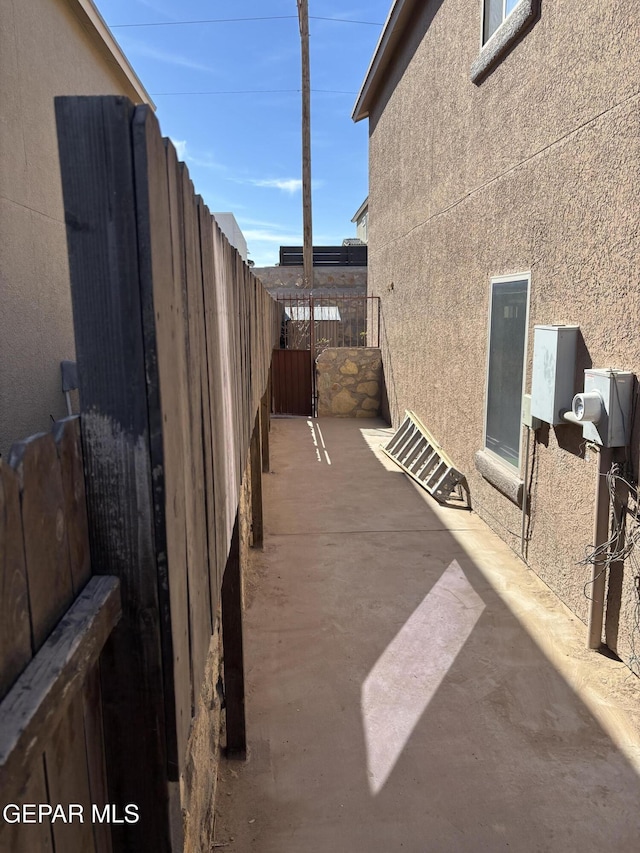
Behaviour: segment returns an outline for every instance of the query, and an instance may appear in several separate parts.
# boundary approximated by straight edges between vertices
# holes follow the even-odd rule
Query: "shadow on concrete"
[[[216,838],[227,850],[284,853],[423,851],[632,851],[638,846],[640,742],[628,716],[637,699],[624,666],[583,652],[583,627],[473,514],[445,513],[372,448],[387,434],[381,423],[323,419],[320,423],[332,464],[317,460],[306,421],[278,421],[272,428],[272,473],[265,477],[266,546],[250,573],[251,602],[246,615],[246,652],[250,757],[245,765],[222,763]],[[568,682],[567,670],[591,698],[591,708]],[[610,723],[593,715],[594,704],[609,705]]]

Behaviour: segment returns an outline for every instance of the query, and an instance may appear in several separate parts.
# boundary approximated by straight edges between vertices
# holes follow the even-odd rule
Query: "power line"
[[[348,23],[364,25],[383,26],[383,23],[350,19],[315,16],[309,16],[310,20],[319,20],[336,22],[343,23]]]
[[[297,15],[285,15],[281,16],[270,16],[214,19],[190,20],[158,22],[146,22],[109,25],[110,29],[123,28],[154,27],[192,25],[237,22],[248,22],[274,20],[297,19]],[[363,21],[350,19],[313,16],[308,16],[313,20],[317,20],[364,25],[383,26],[380,22]]]

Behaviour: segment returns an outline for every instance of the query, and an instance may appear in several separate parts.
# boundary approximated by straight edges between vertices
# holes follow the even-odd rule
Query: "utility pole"
[[[311,180],[311,142],[310,119],[310,69],[309,46],[308,0],[297,0],[301,45],[302,71],[302,188],[303,210],[303,288],[308,289],[313,289],[313,248],[312,225]]]

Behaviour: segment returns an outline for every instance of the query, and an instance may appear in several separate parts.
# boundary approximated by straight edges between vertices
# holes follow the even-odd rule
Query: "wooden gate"
[[[313,409],[312,362],[310,349],[274,349],[272,365],[272,405],[274,414],[303,415],[307,416],[312,415]]]
[[[78,418],[69,418],[54,424],[53,431],[13,444],[8,461],[0,460],[0,791],[4,819],[0,820],[0,852],[8,853],[46,853],[53,850],[69,853],[112,853],[109,798],[106,785],[100,676],[104,647],[121,615],[119,583],[115,577],[92,575],[83,476],[83,459]],[[119,821],[123,818],[121,803],[117,804]]]

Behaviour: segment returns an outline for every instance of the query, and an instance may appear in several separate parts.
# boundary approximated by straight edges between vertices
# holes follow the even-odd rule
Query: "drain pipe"
[[[599,460],[596,472],[596,481],[593,532],[594,547],[598,547],[609,539],[609,516],[610,506],[609,493],[606,475],[611,466],[612,456],[611,448],[601,447],[599,451]],[[606,575],[605,566],[607,558],[607,554],[601,554],[592,565],[591,588],[591,599],[589,611],[587,649],[599,649],[602,644],[602,635],[606,586]]]

